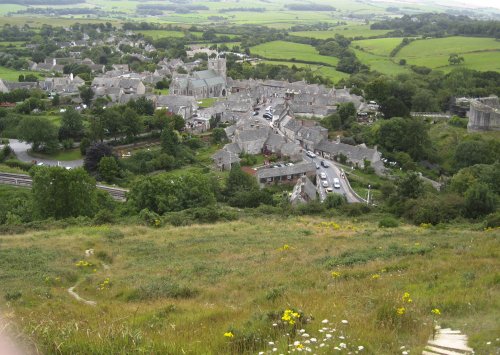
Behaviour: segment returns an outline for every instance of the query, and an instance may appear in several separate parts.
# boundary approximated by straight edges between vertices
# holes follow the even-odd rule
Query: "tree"
[[[496,210],[497,198],[494,193],[491,192],[488,185],[480,183],[475,183],[466,191],[465,196],[465,204],[466,216],[472,218],[477,218],[486,215],[495,211]]]
[[[113,156],[113,152],[111,147],[105,143],[95,143],[89,147],[86,151],[86,155],[84,161],[84,167],[87,172],[92,173],[96,173],[98,169],[99,161],[104,157],[109,157]]]
[[[174,157],[177,157],[180,151],[179,146],[180,140],[177,132],[175,131],[170,127],[166,127],[163,131],[161,135],[161,144],[163,152],[164,152]]]
[[[215,145],[216,144],[223,142],[227,140],[227,137],[224,129],[222,128],[214,128],[212,132],[212,141]]]
[[[102,118],[103,129],[112,137],[116,138],[118,134],[122,131],[123,127],[122,115],[120,113],[116,108],[111,108],[106,110],[105,110],[101,117]]]
[[[98,169],[99,177],[105,181],[111,183],[119,176],[120,170],[116,158],[112,156],[106,156],[101,158],[99,162]]]
[[[59,104],[60,106],[60,98],[59,94],[57,94],[53,96],[52,101],[52,106],[57,107]]]
[[[327,207],[325,208],[331,209],[339,207],[346,203],[346,199],[343,195],[335,193],[332,193],[328,194],[323,202],[323,204]]]
[[[31,170],[32,180],[32,191],[35,213],[42,218],[48,218],[52,217],[57,219],[70,217],[85,216],[91,216],[97,211],[97,196],[95,182],[82,168],[68,170],[57,167],[37,167]]]
[[[439,107],[437,99],[435,93],[429,90],[418,90],[413,97],[412,102],[412,110],[418,112],[435,112],[439,111]]]
[[[33,116],[28,116],[21,120],[18,126],[18,134],[20,139],[31,144],[33,151],[50,150],[57,146],[57,136],[58,132],[56,127],[52,122],[45,118]]]
[[[469,140],[459,143],[455,150],[454,159],[454,165],[457,170],[459,169],[477,164],[492,164],[498,156],[498,145],[496,150],[494,142],[488,143],[490,142],[479,139],[474,140]]]
[[[338,106],[337,111],[338,115],[339,115],[342,127],[348,127],[350,126],[350,122],[354,120],[356,115],[356,109],[353,103],[351,102],[347,102],[349,103],[343,103]]]
[[[62,140],[71,138],[74,139],[80,139],[83,135],[84,128],[83,125],[83,119],[80,113],[71,107],[63,113],[61,120],[61,125],[59,129],[59,139]]]
[[[84,86],[79,87],[80,98],[81,98],[83,103],[89,107],[90,107],[90,105],[94,96],[94,93],[92,89],[88,86],[84,85]]]
[[[461,64],[465,60],[463,56],[459,56],[459,55],[455,53],[451,53],[448,59],[449,64],[452,65],[457,65]]]
[[[386,119],[394,117],[405,117],[409,116],[409,110],[403,101],[399,99],[394,97],[390,97],[382,102],[380,109]]]
[[[403,200],[408,199],[416,199],[424,194],[424,188],[423,183],[419,176],[419,173],[411,172],[397,182],[396,192],[399,198]]]
[[[136,112],[130,108],[127,107],[123,113],[121,118],[122,126],[127,137],[135,137],[141,131],[142,125],[140,118]]]

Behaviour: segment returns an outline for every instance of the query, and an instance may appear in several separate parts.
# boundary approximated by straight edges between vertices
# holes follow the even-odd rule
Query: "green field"
[[[413,42],[407,46],[402,48],[395,58],[399,59],[402,58],[406,59],[408,63],[431,68],[438,68],[445,71],[451,70],[454,66],[449,66],[448,59],[451,53],[456,53],[464,57],[465,61],[461,66],[484,71],[489,70],[500,71],[500,42],[492,38],[460,37],[449,37],[447,38],[442,38],[419,40]]]
[[[398,64],[401,59],[405,59],[408,65],[413,65],[424,66],[434,69],[444,70],[446,72],[458,66],[449,66],[448,59],[451,53],[456,53],[464,57],[465,62],[459,66],[484,71],[492,70],[495,71],[500,71],[500,42],[492,38],[460,37],[446,37],[448,38],[424,39],[419,39],[412,42],[400,50],[394,58],[389,57],[391,51],[401,42],[401,38],[387,38],[353,41],[351,45],[357,56],[364,64],[368,64],[374,70],[380,71],[385,74],[394,74],[407,72],[408,68]],[[354,49],[357,47],[362,49]]]
[[[269,61],[262,61],[262,63],[270,64],[275,65],[284,65],[291,68],[294,64],[298,68],[307,68],[311,69],[313,73],[321,76],[329,78],[334,83],[335,83],[344,78],[349,77],[349,74],[338,71],[335,68],[321,65],[314,65],[303,63],[292,62],[282,61],[273,61],[267,60]]]
[[[378,36],[386,34],[389,30],[371,30],[369,25],[363,25],[358,24],[354,25],[336,26],[329,30],[325,31],[306,31],[290,32],[291,35],[320,39],[334,38],[336,34],[342,35],[348,38],[359,37],[367,37]]]
[[[45,154],[30,152],[29,154],[34,157],[37,158],[48,159],[60,161],[70,161],[82,159],[82,156],[79,148],[74,148],[76,149],[65,150],[59,151],[53,154]]]
[[[260,56],[267,59],[274,59],[293,62],[294,60],[335,66],[338,62],[338,58],[319,55],[317,50],[313,46],[309,45],[282,41],[272,41],[255,46],[250,48],[252,54]]]
[[[266,352],[276,347],[279,353],[286,353],[294,341],[307,345],[298,331],[302,329],[320,341],[310,345],[316,354],[330,354],[342,341],[352,353],[362,345],[366,354],[400,354],[402,346],[418,355],[431,335],[433,322],[460,330],[469,336],[470,344],[478,354],[494,353],[499,326],[498,252],[500,235],[498,230],[484,231],[469,224],[447,226],[443,229],[403,225],[393,229],[377,228],[377,216],[348,219],[341,217],[330,219],[303,217],[276,218],[259,216],[219,224],[153,228],[135,225],[57,228],[14,235],[0,235],[1,310],[7,310],[22,332],[44,353],[114,354],[121,353],[204,354],[233,354]],[[74,291],[84,299],[95,301],[97,306],[90,306],[72,299],[67,289],[76,285]],[[282,316],[287,309],[299,312],[296,324],[283,323]],[[336,328],[332,339],[327,341],[321,327]],[[85,258],[85,249],[95,249],[94,256]],[[407,291],[413,302],[406,303],[401,299]],[[433,319],[431,311],[436,307],[442,315]],[[405,315],[399,316],[395,310],[405,307]],[[318,347],[321,341],[329,346],[324,349]],[[223,336],[231,331],[233,337]]]
[[[0,79],[8,80],[9,81],[13,81],[17,82],[19,78],[19,75],[33,74],[39,76],[40,76],[39,73],[35,72],[20,70],[15,70],[13,69],[0,66]]]

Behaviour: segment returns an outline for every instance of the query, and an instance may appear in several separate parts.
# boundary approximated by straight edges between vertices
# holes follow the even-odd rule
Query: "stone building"
[[[470,101],[470,106],[468,127],[468,131],[477,131],[500,130],[500,105],[498,96],[492,96],[476,99]]]

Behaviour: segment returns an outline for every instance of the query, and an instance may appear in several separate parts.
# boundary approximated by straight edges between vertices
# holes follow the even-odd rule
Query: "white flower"
[[[257,354],[262,355],[265,353],[262,351]]]
[[[342,348],[346,348],[347,347],[345,343],[341,343],[338,345]]]
[[[296,341],[292,344],[295,346],[298,346],[300,343],[300,341]]]
[[[409,354],[408,351],[404,351],[403,350],[402,355],[408,355]]]
[[[340,321],[344,324],[348,324],[348,322],[349,321],[345,320]]]
[[[273,348],[272,351],[275,352],[277,351],[277,348]]]
[[[358,345],[358,350],[360,350],[360,351],[364,349],[364,346],[360,345],[359,347]]]
[[[326,338],[330,338],[333,336],[330,334],[326,334]]]
[[[275,327],[279,324],[276,323],[271,324],[274,326],[272,327]]]
[[[341,351],[341,348],[337,347],[336,347],[333,349],[340,351]]]
[[[321,321],[323,322],[321,323],[325,324],[329,322],[327,319],[325,319]]]
[[[339,339],[345,339],[345,337],[343,336],[339,336]]]
[[[325,343],[322,343],[318,346],[320,347],[324,347],[325,345]]]
[[[274,342],[271,341],[267,344],[271,345],[274,345]]]
[[[490,345],[491,345],[491,341],[489,341],[485,344]]]
[[[305,339],[304,344],[309,344],[312,342],[310,340],[306,340]]]
[[[319,332],[322,333],[325,331],[322,329],[320,329]]]
[[[303,332],[302,337],[309,337],[310,335],[308,333],[304,333]]]
[[[310,341],[314,343],[315,342],[317,342],[317,339],[315,338],[311,338]]]

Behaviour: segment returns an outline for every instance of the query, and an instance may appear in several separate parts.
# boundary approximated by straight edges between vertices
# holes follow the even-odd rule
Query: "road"
[[[12,149],[19,160],[25,162],[33,162],[35,159],[38,163],[42,162],[44,165],[53,166],[58,166],[74,168],[78,167],[83,166],[83,161],[82,159],[70,161],[60,161],[47,159],[37,158],[32,156],[28,154],[28,150],[32,148],[30,145],[24,142],[14,139],[9,139],[9,144]]]

